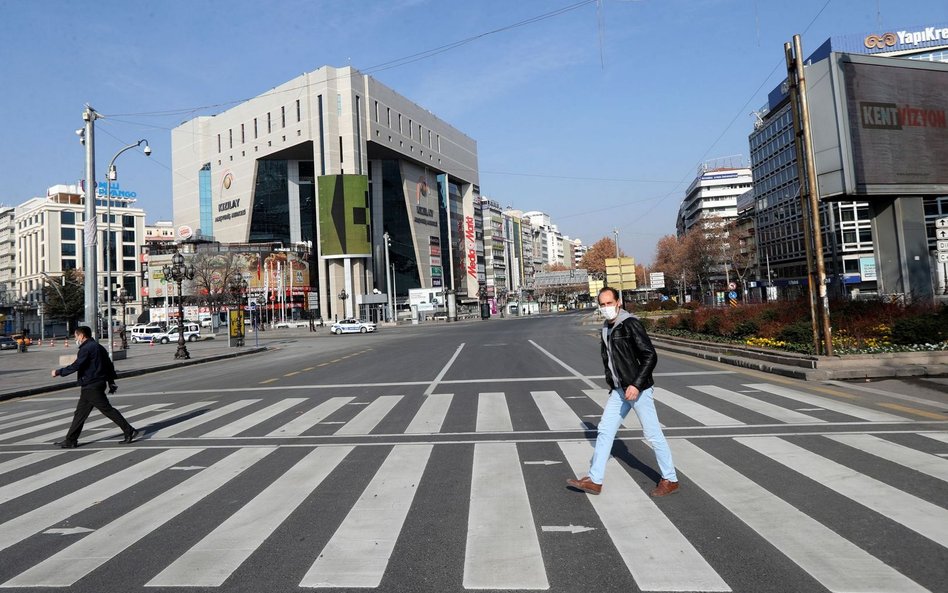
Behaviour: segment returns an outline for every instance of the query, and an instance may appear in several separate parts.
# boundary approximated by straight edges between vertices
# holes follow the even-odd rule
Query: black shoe
[[[143,431],[136,429],[132,429],[132,431],[125,434],[125,438],[120,442],[123,444],[128,444],[133,442],[138,439],[143,435]]]
[[[53,443],[57,446],[64,449],[77,448],[79,443],[74,441],[63,440],[63,441]]]

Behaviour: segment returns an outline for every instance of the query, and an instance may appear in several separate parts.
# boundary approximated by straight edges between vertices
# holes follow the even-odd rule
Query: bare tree
[[[684,271],[684,249],[682,243],[676,235],[667,235],[659,239],[656,248],[655,262],[652,267],[653,271],[665,273],[666,286],[674,286],[678,292],[682,301],[687,287]]]
[[[756,267],[757,257],[756,247],[752,239],[752,228],[741,228],[736,220],[728,223],[726,227],[726,251],[727,263],[741,284],[745,302],[747,298],[747,281],[752,270]]]
[[[232,286],[234,282],[241,274],[239,263],[234,253],[229,252],[221,253],[199,252],[192,257],[191,262],[195,273],[193,281],[196,293],[195,299],[199,304],[203,304],[209,307],[212,313],[217,313],[225,306],[234,302]]]

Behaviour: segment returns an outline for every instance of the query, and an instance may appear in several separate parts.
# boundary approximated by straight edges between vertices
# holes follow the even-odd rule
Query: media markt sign
[[[948,263],[948,217],[944,217],[936,220],[935,224],[936,230],[937,261],[940,263]]]

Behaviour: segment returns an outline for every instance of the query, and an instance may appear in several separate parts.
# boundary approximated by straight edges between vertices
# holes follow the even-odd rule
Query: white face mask
[[[82,342],[79,338],[75,339],[75,343],[77,347],[80,346],[81,346]]]
[[[603,316],[607,321],[611,321],[615,319],[618,315],[618,306],[601,306],[600,311]]]

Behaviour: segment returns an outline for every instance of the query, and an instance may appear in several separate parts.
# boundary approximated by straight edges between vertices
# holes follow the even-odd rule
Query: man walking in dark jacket
[[[118,425],[124,433],[123,443],[130,443],[141,436],[141,431],[134,429],[116,408],[110,404],[105,392],[107,385],[111,394],[118,390],[115,381],[117,376],[112,362],[105,348],[92,339],[91,329],[86,326],[79,326],[75,331],[76,342],[79,347],[77,358],[72,364],[52,371],[52,377],[64,376],[77,372],[80,395],[71,426],[64,440],[55,444],[63,448],[74,448],[78,446],[78,438],[85,422],[94,407]]]
[[[599,291],[598,298],[601,313],[605,319],[602,330],[601,351],[606,380],[611,391],[598,426],[598,436],[588,476],[581,479],[568,479],[568,485],[591,494],[601,493],[605,469],[618,428],[630,410],[634,410],[642,426],[644,436],[655,452],[662,479],[651,492],[651,496],[660,497],[676,492],[679,487],[670,449],[661,429],[653,401],[653,371],[657,363],[657,354],[640,320],[623,309],[618,291],[610,287],[604,287]]]

